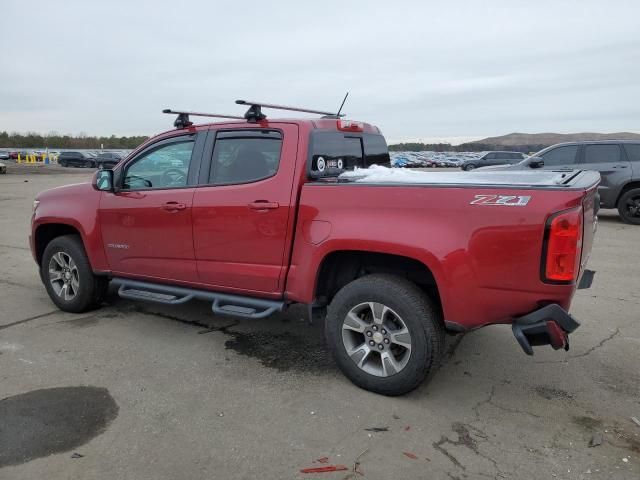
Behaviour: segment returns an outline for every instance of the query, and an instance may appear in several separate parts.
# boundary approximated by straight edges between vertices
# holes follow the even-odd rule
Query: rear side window
[[[240,131],[219,131],[216,136],[212,158],[209,180],[210,184],[219,185],[240,184],[254,182],[268,178],[276,174],[279,166],[282,144],[282,135],[279,131],[259,130],[254,131],[248,130]]]
[[[628,157],[630,161],[635,162],[640,162],[640,144],[624,144],[624,147]]]
[[[578,145],[569,145],[555,148],[541,155],[544,161],[544,167],[560,165],[567,165],[575,163],[576,156],[578,149]]]
[[[618,145],[612,144],[601,145],[588,145],[585,147],[584,158],[584,163],[614,163],[620,161],[620,150]]]

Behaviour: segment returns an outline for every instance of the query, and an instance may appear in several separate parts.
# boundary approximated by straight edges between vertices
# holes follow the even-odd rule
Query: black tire
[[[373,274],[356,279],[341,289],[334,297],[327,311],[325,335],[328,345],[342,373],[359,387],[377,393],[390,396],[402,395],[418,387],[439,364],[444,344],[444,329],[441,314],[429,297],[416,285],[402,277],[386,274]],[[400,317],[410,334],[411,350],[405,365],[399,372],[386,376],[376,376],[359,367],[347,353],[347,349],[343,340],[343,325],[348,313],[359,305],[369,302],[377,302],[389,308]],[[363,335],[366,344],[368,338]]]
[[[43,254],[40,271],[42,280],[51,299],[56,306],[65,312],[81,313],[93,309],[99,306],[108,288],[108,279],[94,275],[80,237],[76,235],[65,235],[53,239],[46,247]],[[63,280],[51,281],[50,272],[50,265],[55,261],[56,269],[59,264],[53,258],[57,253],[62,253],[64,258],[71,258],[75,266],[72,275],[76,278],[78,286],[70,288],[75,289],[73,298],[66,299],[64,292],[60,293]]]
[[[67,167],[67,162],[65,160],[61,160],[59,163],[59,165],[63,167]]]
[[[95,166],[94,162],[90,161],[86,161],[84,164],[85,167],[88,168],[94,168]]]
[[[624,222],[629,224],[640,225],[640,188],[634,188],[624,193],[619,199],[617,207],[621,218]]]
[[[465,171],[469,171],[475,169],[476,167],[476,165],[474,164],[469,164],[467,165],[466,165],[464,169]]]

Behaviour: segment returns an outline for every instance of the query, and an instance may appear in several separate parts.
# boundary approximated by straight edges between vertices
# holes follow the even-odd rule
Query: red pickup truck
[[[53,302],[63,311],[82,312],[98,306],[109,283],[117,285],[120,297],[178,305],[195,298],[211,301],[214,314],[260,319],[295,303],[307,304],[310,317],[325,317],[326,340],[341,370],[356,385],[381,394],[398,395],[416,388],[439,363],[446,333],[458,333],[491,324],[509,324],[525,353],[532,354],[534,344],[568,349],[568,335],[579,325],[567,312],[578,283],[589,287],[593,273],[585,269],[596,227],[598,173],[592,172],[469,172],[422,174],[381,168],[390,163],[386,142],[377,127],[331,115],[316,119],[270,120],[254,105],[243,119],[195,126],[183,112],[176,121],[177,128],[149,139],[111,170],[97,170],[92,183],[64,186],[43,192],[35,199],[30,244],[44,284]]]

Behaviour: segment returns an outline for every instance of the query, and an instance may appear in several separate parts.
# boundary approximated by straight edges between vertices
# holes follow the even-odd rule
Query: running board
[[[163,304],[174,305],[185,303],[195,298],[198,299],[212,301],[212,310],[214,314],[239,318],[250,318],[255,319],[264,318],[276,312],[284,310],[286,305],[284,301],[269,300],[221,293],[166,285],[121,278],[113,278],[112,283],[119,286],[118,294],[121,298],[154,302]]]

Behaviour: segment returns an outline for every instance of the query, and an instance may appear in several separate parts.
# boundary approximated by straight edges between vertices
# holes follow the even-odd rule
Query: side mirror
[[[95,172],[92,184],[95,189],[101,191],[114,191],[113,171],[109,169],[103,169]]]
[[[540,168],[544,167],[544,162],[543,158],[539,157],[531,157],[528,162],[530,168]]]

